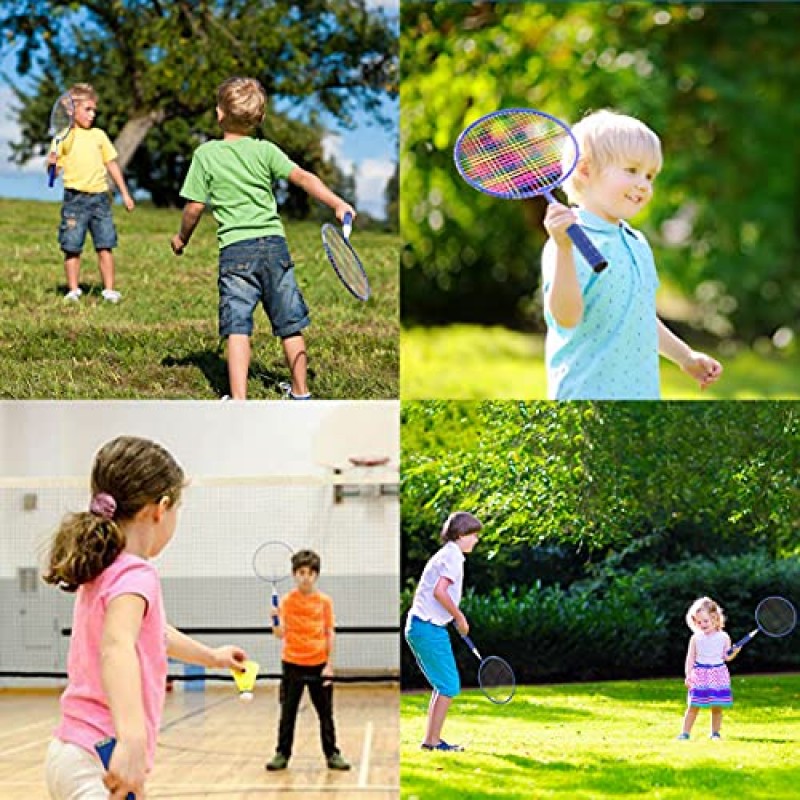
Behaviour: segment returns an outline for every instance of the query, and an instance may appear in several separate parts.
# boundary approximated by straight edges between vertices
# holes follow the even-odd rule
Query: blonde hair
[[[118,522],[133,518],[143,507],[166,498],[171,508],[178,502],[185,482],[183,470],[163,447],[153,441],[135,437],[123,436],[106,443],[96,455],[91,477],[92,502],[90,510],[66,515],[53,538],[48,556],[48,567],[42,580],[71,592],[100,575],[116,558],[125,546],[125,535]]]
[[[253,78],[239,77],[232,77],[223,82],[217,89],[217,105],[224,115],[221,124],[225,130],[246,132],[254,128],[262,122],[265,113],[266,99],[266,93],[259,81]]]
[[[580,154],[579,162],[588,162],[596,172],[630,158],[651,166],[654,173],[660,171],[662,164],[662,153],[659,137],[652,130],[639,120],[610,110],[601,110],[589,114],[571,128],[577,141]],[[580,202],[585,183],[577,167],[565,181],[563,187],[571,202]],[[573,158],[574,154],[565,154],[565,158]]]
[[[93,86],[87,83],[78,83],[69,88],[69,94],[72,98],[73,102],[87,100],[98,101],[98,96]]]
[[[701,611],[705,611],[711,618],[714,623],[717,630],[723,630],[725,623],[725,617],[722,608],[713,600],[709,597],[701,597],[694,601],[688,610],[686,616],[686,621],[689,628],[695,633],[701,632],[695,620],[697,616]]]

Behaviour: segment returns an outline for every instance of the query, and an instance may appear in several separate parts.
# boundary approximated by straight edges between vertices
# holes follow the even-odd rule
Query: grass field
[[[685,693],[681,679],[524,687],[507,706],[494,706],[473,690],[455,699],[443,733],[446,740],[466,745],[466,753],[432,753],[420,751],[428,694],[405,694],[401,701],[401,796],[407,800],[465,800],[471,798],[594,800],[598,798],[651,798],[674,800],[787,800],[800,796],[800,675],[734,677],[735,706],[724,714],[721,742],[708,740],[710,712],[701,711],[689,742],[674,739],[681,729]]]
[[[543,338],[502,328],[463,324],[443,327],[419,327],[403,329],[401,336],[401,395],[404,400],[433,398],[450,399],[541,399],[547,398]],[[718,383],[709,390],[701,392],[695,383],[670,362],[661,358],[662,394],[663,399],[715,400],[776,399],[800,399],[800,357],[762,357],[751,351],[745,351],[730,359],[711,352],[723,363],[724,373]]]
[[[116,251],[117,287],[124,297],[116,307],[101,300],[96,256],[88,241],[80,275],[85,295],[79,304],[65,303],[62,258],[56,239],[60,211],[57,203],[0,199],[0,254],[4,270],[0,285],[0,396],[7,398],[169,398],[214,399],[228,393],[226,365],[217,334],[217,247],[214,220],[206,214],[184,256],[176,259],[169,248],[170,237],[179,229],[180,211],[141,206],[129,215],[118,205],[114,211],[121,246]],[[365,304],[351,297],[338,282],[322,250],[317,223],[287,223],[286,232],[298,279],[313,319],[306,332],[311,390],[316,398],[396,398],[398,393],[398,275],[399,236],[355,230],[353,240],[369,275],[374,296]],[[266,314],[260,308],[256,313],[249,397],[279,398],[278,383],[288,378],[279,342],[271,334]]]

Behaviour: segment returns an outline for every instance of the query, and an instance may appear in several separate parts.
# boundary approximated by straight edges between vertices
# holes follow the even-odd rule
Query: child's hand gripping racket
[[[108,770],[114,748],[116,744],[116,739],[112,737],[109,737],[100,741],[95,744],[95,749],[105,769]],[[126,800],[135,800],[136,796],[133,792],[128,792],[126,796]]]
[[[365,301],[369,299],[371,292],[367,276],[360,259],[350,242],[350,233],[352,229],[352,216],[349,212],[344,215],[342,232],[336,226],[327,223],[322,226],[322,241],[325,252],[336,274],[348,292],[361,301]]]
[[[268,541],[258,547],[253,556],[253,569],[256,576],[262,580],[271,584],[272,620],[273,628],[279,628],[279,600],[278,589],[281,584],[291,579],[292,572],[291,568],[292,548],[286,543],[279,541]]]
[[[53,161],[60,144],[64,142],[70,133],[74,123],[74,103],[70,93],[64,93],[58,99],[51,110],[49,130],[51,138],[50,160]],[[50,163],[48,167],[48,185],[51,189],[54,185],[56,174],[56,163]]]
[[[534,109],[512,108],[494,112],[475,121],[460,134],[454,148],[454,158],[459,174],[472,187],[486,194],[506,199],[522,199],[542,195],[551,203],[555,202],[552,192],[575,170],[579,157],[578,144],[569,127],[559,119]],[[566,233],[597,274],[606,268],[607,262],[578,224],[572,224]]]
[[[781,638],[791,634],[796,625],[797,619],[796,611],[791,602],[781,596],[770,596],[761,601],[756,608],[755,617],[757,627],[736,643],[728,650],[727,655],[731,655],[752,640],[759,632],[773,638]]]
[[[479,685],[484,694],[493,704],[506,704],[512,699],[515,693],[515,675],[510,665],[503,659],[497,656],[490,656],[483,658],[474,643],[468,635],[462,635],[463,640],[480,663],[478,674]]]

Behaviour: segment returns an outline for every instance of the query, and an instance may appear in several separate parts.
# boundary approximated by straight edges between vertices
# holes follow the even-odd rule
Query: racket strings
[[[792,631],[796,624],[796,612],[791,603],[784,599],[775,597],[765,600],[760,603],[756,611],[756,619],[760,628],[769,635],[780,637],[786,635]]]
[[[501,658],[494,656],[490,656],[481,663],[478,676],[481,688],[489,699],[497,703],[506,703],[512,698],[515,690],[515,677],[510,665]]]
[[[459,144],[458,160],[461,170],[473,180],[492,192],[514,195],[533,192],[540,193],[548,188],[557,186],[561,182],[565,163],[570,169],[575,160],[575,150],[573,141],[567,130],[552,119],[527,112],[518,114],[508,113],[485,119],[464,134]]]
[[[359,260],[352,249],[347,243],[337,229],[332,226],[325,226],[323,233],[323,240],[329,259],[342,280],[352,293],[361,298],[367,297],[369,293],[369,286],[367,278]]]
[[[257,550],[253,558],[253,569],[257,576],[264,580],[276,583],[286,580],[291,576],[291,563],[292,549],[286,544],[278,542],[263,545]]]

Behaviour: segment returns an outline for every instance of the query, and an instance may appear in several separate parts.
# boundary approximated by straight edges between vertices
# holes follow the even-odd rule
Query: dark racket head
[[[516,685],[513,670],[505,660],[497,656],[489,656],[480,663],[478,678],[481,689],[488,699],[495,704],[506,704],[514,697]]]
[[[284,542],[275,540],[266,542],[259,546],[253,556],[252,564],[254,572],[259,579],[276,585],[289,579],[292,575],[291,560],[293,553],[292,548]]]
[[[766,598],[759,603],[756,609],[755,616],[759,630],[767,636],[779,638],[786,636],[794,630],[797,620],[796,610],[790,601],[780,596],[772,596]]]
[[[356,252],[337,227],[327,223],[322,226],[322,241],[325,252],[335,272],[344,286],[353,296],[362,301],[368,300],[371,292],[366,273]]]
[[[497,197],[508,199],[521,199],[549,193],[563,182],[575,168],[579,153],[577,142],[568,126],[556,118],[532,109],[512,108],[498,111],[478,119],[462,132],[454,146],[454,159],[458,172],[466,182],[479,191]]]

